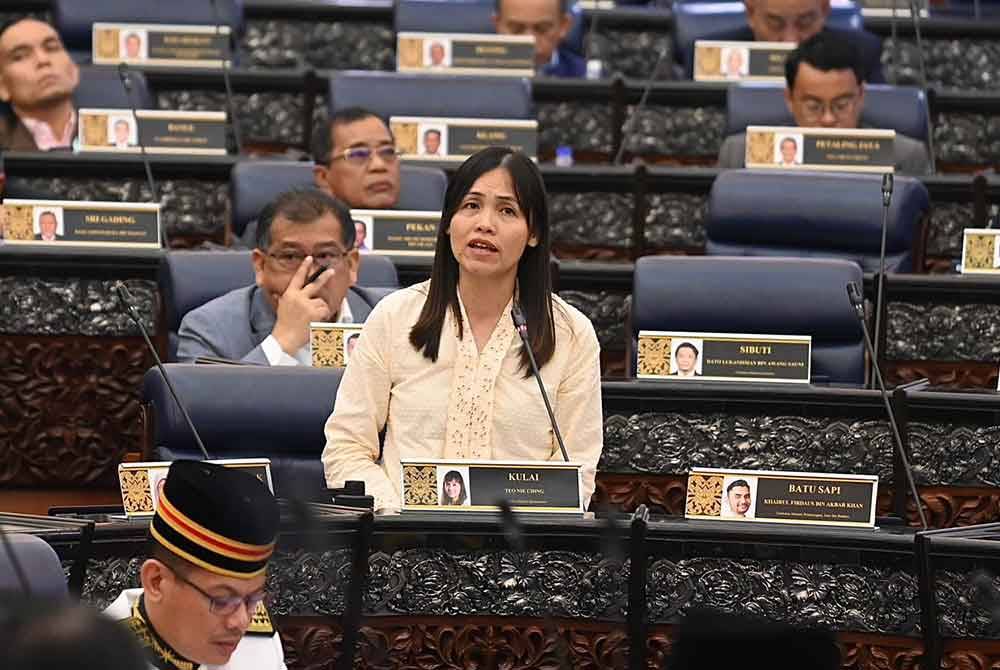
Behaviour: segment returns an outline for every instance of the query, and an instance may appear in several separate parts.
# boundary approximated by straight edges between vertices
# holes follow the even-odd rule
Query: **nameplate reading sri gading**
[[[705,40],[699,40],[695,42],[694,63],[694,77],[695,81],[720,82],[749,81],[772,82],[785,82],[784,67],[788,55],[795,47],[795,43],[785,42],[740,42]]]
[[[119,464],[118,473],[120,488],[124,510],[128,518],[150,517],[154,514],[171,462],[136,462]],[[251,459],[224,459],[207,461],[230,468],[237,468],[258,478],[273,494],[273,485],[270,468],[270,460],[266,458],[255,458]]]
[[[494,146],[509,147],[533,158],[537,156],[538,136],[538,126],[536,120],[516,120],[459,118],[408,117],[390,117],[390,126],[403,160],[437,165],[441,163],[459,163],[483,149]]]
[[[137,110],[135,115],[128,109],[80,109],[79,114],[80,132],[80,147],[82,151],[126,153],[141,153],[143,145],[147,153],[156,154],[212,155],[225,155],[227,151],[227,134],[226,113],[220,112],[157,110]]]
[[[0,207],[0,236],[7,245],[48,245],[92,247],[160,248],[160,234],[159,204],[150,203],[22,200],[7,198]]]
[[[440,212],[431,211],[381,210],[353,209],[351,213],[356,230],[357,249],[363,254],[369,253],[388,254],[406,256],[434,256]]]
[[[95,65],[115,65],[122,62],[142,66],[157,66],[203,68],[221,68],[228,65],[230,30],[228,26],[115,23],[94,23],[92,30],[92,60]]]
[[[397,36],[397,70],[401,72],[412,72],[428,74],[449,74],[532,77],[535,73],[534,56],[534,37],[528,36],[478,34],[399,32]]]
[[[754,126],[749,126],[746,132],[746,148],[745,163],[747,168],[794,170],[813,170],[886,173],[894,171],[894,152],[895,130]]]

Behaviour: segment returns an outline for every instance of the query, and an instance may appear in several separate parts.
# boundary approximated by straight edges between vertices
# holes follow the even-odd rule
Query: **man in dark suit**
[[[0,27],[0,100],[10,105],[12,112],[0,118],[0,147],[10,150],[39,151],[70,147],[76,134],[76,113],[72,96],[79,82],[79,69],[69,56],[59,36],[49,24],[29,17],[9,22]]]
[[[357,279],[359,255],[355,247],[355,229],[348,208],[334,197],[314,188],[285,192],[261,212],[252,256],[256,279],[255,285],[234,290],[188,313],[182,321],[179,330],[178,359],[190,361],[200,357],[213,357],[269,365],[309,365],[309,323],[314,321],[363,322],[370,311],[369,304],[351,289]],[[325,268],[311,283],[309,278]]]
[[[39,216],[39,233],[35,235],[35,240],[42,241],[56,241],[62,238],[57,234],[58,226],[58,220],[54,212],[46,211]]]
[[[572,26],[572,19],[566,0],[495,0],[495,11],[493,18],[497,33],[505,35],[532,35],[535,39],[535,63],[538,74],[553,77],[580,78],[586,76],[586,63],[584,58],[562,45]]]

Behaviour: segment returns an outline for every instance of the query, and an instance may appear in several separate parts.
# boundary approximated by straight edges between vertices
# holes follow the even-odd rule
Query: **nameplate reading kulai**
[[[225,26],[112,23],[94,23],[92,30],[92,61],[98,65],[114,65],[122,62],[145,66],[158,66],[220,68],[228,64],[230,28]]]
[[[370,253],[416,256],[434,256],[440,212],[428,211],[382,210],[370,210],[356,209],[351,211],[356,233],[356,247],[361,254]]]
[[[0,207],[0,232],[5,244],[19,245],[104,246],[160,248],[160,236],[159,205],[150,203],[21,200],[7,198]]]
[[[640,331],[638,339],[637,360],[637,377],[649,379],[809,383],[811,366],[811,336],[707,333],[657,331]]]
[[[140,141],[149,154],[225,155],[227,151],[227,133],[226,114],[222,112],[155,110],[137,110],[135,115],[128,109],[80,109],[79,113],[80,135],[80,147],[82,151],[128,153],[141,153]]]
[[[1000,274],[1000,229],[964,229],[963,234],[963,246],[961,270],[962,274]]]
[[[895,130],[749,126],[746,132],[746,146],[745,165],[749,168],[796,170],[813,170],[886,173],[894,171],[894,152]]]
[[[847,526],[874,527],[878,477],[871,475],[849,475],[694,468],[689,473],[684,517],[692,519]]]
[[[139,462],[120,464],[118,468],[119,483],[125,513],[128,518],[153,516],[158,505],[160,496],[171,462]],[[270,460],[265,458],[253,459],[228,459],[212,460],[208,462],[231,468],[238,469],[254,476],[273,493],[273,486],[270,469]]]
[[[732,81],[757,81],[784,82],[784,66],[789,52],[795,48],[795,44],[786,42],[739,42],[699,40],[695,42],[694,67],[694,80],[699,81],[719,82]]]
[[[342,368],[346,366],[358,343],[362,329],[362,324],[352,323],[310,322],[310,352],[312,367]]]
[[[534,58],[534,37],[512,35],[399,32],[397,36],[397,70],[401,72],[419,72],[429,74],[445,74],[533,76],[535,71]]]
[[[515,511],[545,513],[557,513],[581,515],[583,511],[579,463],[555,461],[452,461],[436,459],[401,459],[402,511],[482,512],[496,512],[498,501],[506,500]]]
[[[446,162],[460,162],[483,149],[494,146],[509,147],[533,158],[537,155],[538,129],[536,120],[510,120],[463,118],[401,117],[390,117],[390,126],[403,160],[429,163]]]

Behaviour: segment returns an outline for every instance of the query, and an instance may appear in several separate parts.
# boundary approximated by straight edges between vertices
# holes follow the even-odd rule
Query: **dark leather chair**
[[[637,338],[640,330],[659,330],[689,332],[744,333],[812,336],[812,374],[814,380],[837,384],[863,384],[865,375],[865,359],[862,331],[846,292],[846,283],[864,278],[860,267],[850,261],[827,259],[755,258],[650,256],[636,261],[630,319],[630,367],[634,370]]]
[[[867,271],[879,271],[882,210],[881,175],[865,174],[788,172],[743,170],[721,172],[713,184],[709,200],[706,254],[718,256],[769,256],[838,258],[853,261]],[[922,272],[929,201],[928,191],[919,179],[897,176],[887,222],[887,269],[891,272]]]
[[[54,600],[67,600],[69,596],[66,574],[63,569],[59,557],[50,545],[40,538],[33,535],[20,533],[10,533],[7,538],[10,543],[10,548],[23,572],[25,579],[33,597]],[[0,592],[19,592],[24,588],[19,580],[9,553],[5,551],[0,551]]]
[[[320,457],[325,444],[324,425],[333,408],[342,370],[290,367],[166,364],[167,373],[189,413],[212,459],[270,457],[274,488],[277,496],[314,500],[324,491],[325,483]],[[197,444],[158,369],[152,368],[144,376],[142,390],[146,441],[144,452],[146,459],[168,461],[185,458],[202,459]]]

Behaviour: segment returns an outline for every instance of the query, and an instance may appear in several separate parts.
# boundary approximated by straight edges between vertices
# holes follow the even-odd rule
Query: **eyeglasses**
[[[268,252],[267,255],[274,260],[278,267],[287,271],[295,271],[303,262],[307,255],[312,255],[314,262],[319,265],[329,268],[337,269],[342,262],[347,252],[330,250],[332,251],[323,251],[313,254],[309,254],[299,251],[291,251],[275,253]]]
[[[343,159],[350,164],[357,166],[362,166],[367,164],[376,153],[382,161],[388,163],[395,163],[399,158],[401,152],[397,150],[395,146],[388,145],[374,149],[367,147],[356,147],[347,149],[332,156],[330,160],[332,162],[339,159]]]
[[[248,596],[229,596],[221,597],[213,596],[169,566],[164,563],[163,565],[171,571],[177,579],[195,590],[209,601],[209,612],[221,616],[229,616],[236,612],[241,604],[245,606],[248,615],[252,616],[260,604],[266,600],[267,596],[266,592],[257,592]]]
[[[802,108],[807,117],[813,119],[819,119],[823,117],[828,109],[833,116],[837,118],[841,118],[848,114],[855,104],[858,99],[854,96],[844,96],[834,100],[828,105],[818,100],[810,99],[803,102]]]

